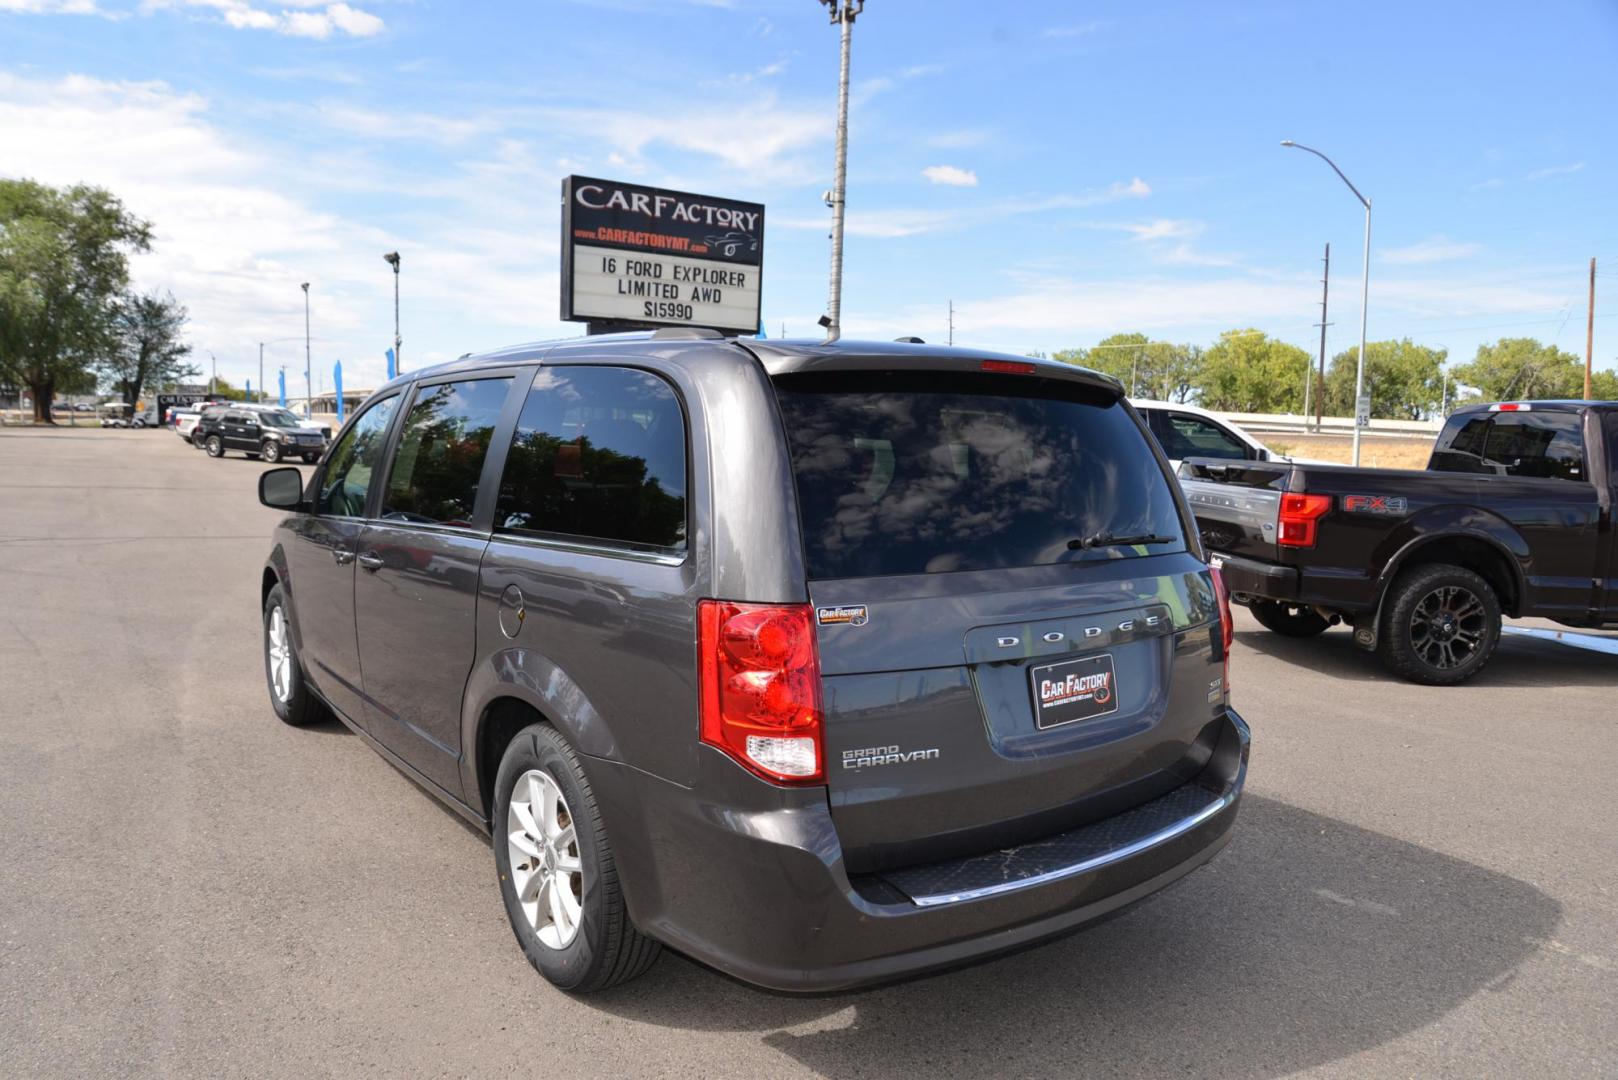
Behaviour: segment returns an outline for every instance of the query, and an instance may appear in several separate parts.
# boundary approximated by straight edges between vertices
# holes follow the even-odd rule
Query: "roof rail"
[[[665,326],[655,330],[652,335],[652,340],[721,340],[726,336],[714,328],[690,326]]]

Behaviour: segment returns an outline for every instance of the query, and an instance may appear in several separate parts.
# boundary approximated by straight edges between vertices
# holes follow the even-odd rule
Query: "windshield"
[[[265,426],[281,428],[292,428],[301,426],[302,421],[293,413],[289,411],[262,412],[259,416],[260,422]]]
[[[1184,532],[1172,489],[1141,429],[1109,392],[1066,381],[982,374],[845,372],[781,377],[775,381],[796,479],[806,561],[811,579],[947,572],[1133,557],[1185,550]]]

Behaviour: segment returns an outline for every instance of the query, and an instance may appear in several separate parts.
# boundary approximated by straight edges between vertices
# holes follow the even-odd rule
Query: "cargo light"
[[[1230,655],[1234,639],[1234,630],[1228,590],[1223,580],[1222,571],[1219,567],[1210,567],[1210,573],[1217,601],[1219,615],[1221,622],[1221,635],[1223,658],[1222,686],[1224,694],[1228,697],[1230,686]]]
[[[1525,403],[1498,403],[1490,406],[1490,412],[1515,412],[1522,411],[1524,412],[1533,410],[1531,404]]]
[[[1318,519],[1331,509],[1331,496],[1314,494],[1289,494],[1282,494],[1278,520],[1277,543],[1281,546],[1308,548],[1315,546]]]
[[[768,605],[704,599],[698,604],[699,720],[701,741],[716,747],[762,778],[778,784],[816,784],[824,782],[820,677],[812,607],[806,604]]]
[[[996,373],[1030,375],[1035,374],[1038,370],[1036,364],[1014,361],[992,360],[983,360],[980,366],[983,371]]]

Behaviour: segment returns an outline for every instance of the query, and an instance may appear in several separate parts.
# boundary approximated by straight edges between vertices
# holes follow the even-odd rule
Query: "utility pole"
[[[953,318],[953,302],[951,298],[949,302],[948,345],[953,346],[954,329]]]
[[[217,381],[217,358],[210,349],[209,353],[211,361],[211,372],[209,388],[209,392],[210,396],[216,393]]]
[[[834,188],[828,194],[828,201],[833,212],[828,312],[820,321],[827,331],[825,344],[836,342],[841,337],[841,304],[844,226],[846,195],[846,173],[851,32],[856,18],[863,10],[864,0],[819,0],[828,7],[832,23],[839,24],[841,39],[839,95],[839,113],[836,144]]]
[[[394,281],[395,333],[394,341],[395,375],[402,371],[402,362],[399,311],[399,281],[401,258],[398,250],[385,254],[382,258],[392,266]]]
[[[263,360],[264,342],[259,342],[259,381],[258,400],[261,404],[264,402],[266,393],[264,383],[264,369]]]
[[[307,282],[300,284],[305,297],[306,319],[306,384],[305,417],[312,417],[312,400],[313,394],[312,365],[310,341],[310,319],[309,296],[310,283]]]
[[[1596,260],[1593,256],[1590,261],[1589,294],[1587,316],[1587,340],[1586,367],[1584,377],[1584,400],[1592,400],[1593,335],[1593,324],[1595,297]]]
[[[1315,429],[1318,434],[1323,428],[1323,412],[1326,371],[1326,348],[1327,328],[1330,324],[1327,319],[1329,280],[1330,246],[1328,241],[1325,246],[1321,320],[1319,326],[1321,330],[1319,352],[1319,373],[1316,397],[1316,420]],[[1308,394],[1306,386],[1305,416],[1308,412]]]

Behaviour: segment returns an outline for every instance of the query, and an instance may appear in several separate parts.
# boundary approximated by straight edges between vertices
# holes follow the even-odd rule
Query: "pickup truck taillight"
[[[1315,546],[1318,519],[1331,509],[1331,496],[1314,494],[1289,494],[1282,494],[1277,527],[1277,543],[1281,546],[1307,548]]]
[[[699,727],[701,740],[719,749],[756,774],[776,784],[812,784],[824,782],[820,673],[812,607],[806,604],[766,605],[702,599],[698,606]]]

